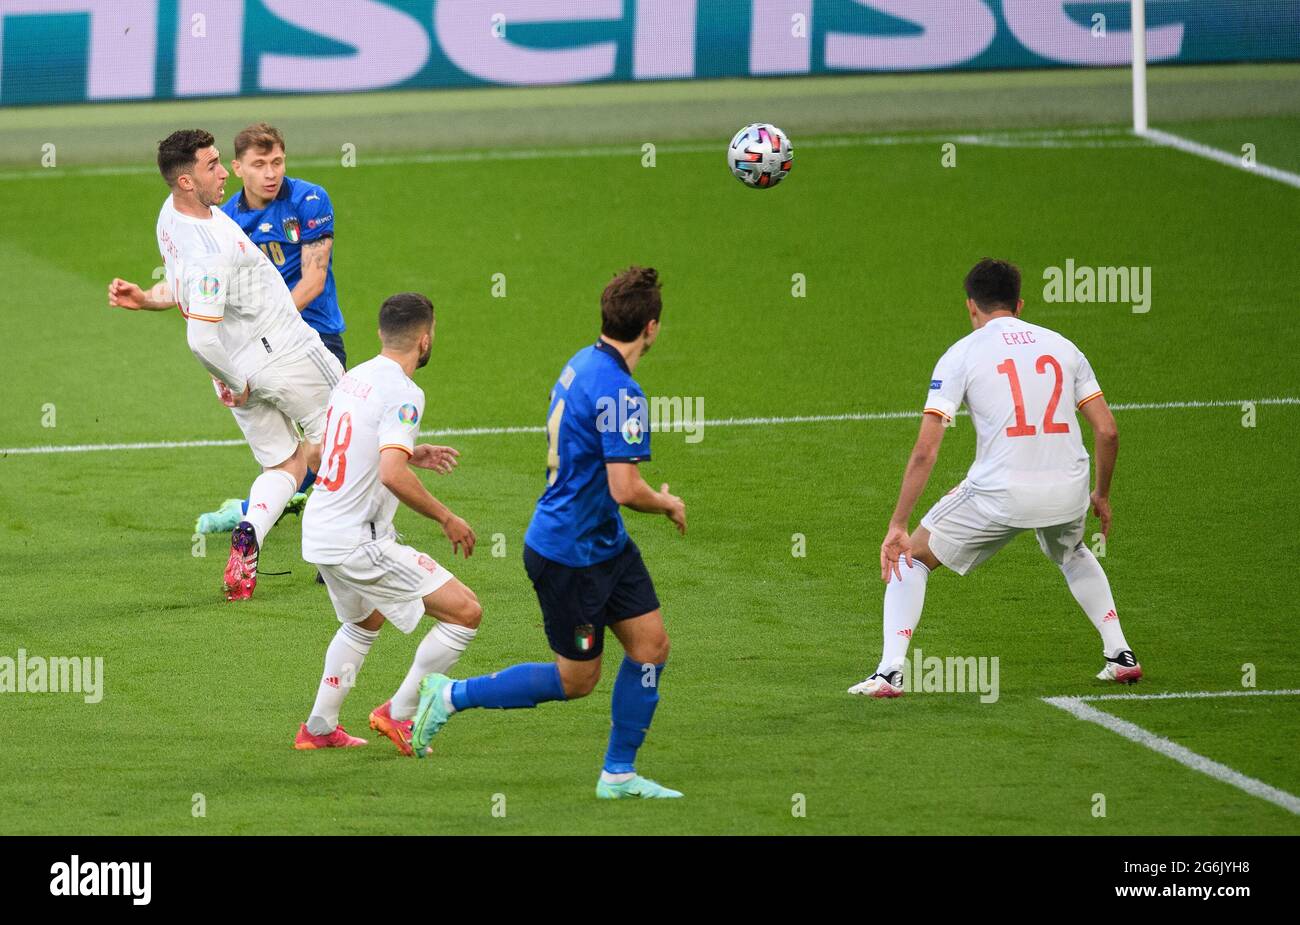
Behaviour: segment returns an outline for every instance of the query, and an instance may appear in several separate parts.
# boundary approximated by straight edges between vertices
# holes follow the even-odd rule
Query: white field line
[[[651,432],[682,432],[688,424],[690,429],[722,427],[769,426],[918,419],[922,413],[918,410],[878,412],[854,412],[814,415],[756,417],[736,417],[707,420],[699,423],[677,421],[664,428],[652,422]],[[155,441],[124,443],[53,445],[0,448],[0,458],[7,456],[135,450],[175,449],[245,446],[244,439],[200,439],[184,441]],[[1228,407],[1239,407],[1248,401],[1255,405],[1278,406],[1300,406],[1300,397],[1274,397],[1258,399],[1124,403],[1110,405],[1111,409],[1118,412],[1161,410],[1189,410]],[[471,436],[486,436],[546,433],[543,426],[521,425],[434,429],[420,431],[420,436],[450,437]],[[969,413],[963,409],[957,413],[965,417]]]
[[[1257,690],[1251,689],[1215,691],[1170,692],[1155,694],[1129,694],[1083,695],[1074,697],[1073,699],[1086,702],[1107,701],[1137,701],[1234,697],[1251,696],[1300,696],[1300,689]]]
[[[1080,129],[1013,132],[928,134],[918,135],[861,134],[813,138],[795,144],[796,149],[940,144],[945,142],[1002,148],[1047,149],[1151,147],[1152,143],[1119,129]],[[561,148],[507,148],[461,151],[434,151],[418,154],[358,156],[357,166],[378,166],[613,157],[643,157],[640,144]],[[90,177],[152,175],[157,173],[157,168],[147,163],[115,166],[25,169],[0,171],[0,180],[44,179],[60,177]],[[665,143],[656,146],[656,154],[720,153],[725,145],[720,143]],[[340,166],[340,158],[293,158],[293,169]]]
[[[1149,129],[1137,135],[1159,145],[1169,147],[1232,167],[1248,173],[1253,173],[1300,189],[1300,175],[1262,163],[1256,163],[1252,166],[1247,166],[1242,160],[1240,155],[1225,151],[1173,134],[1154,129]]]
[[[1197,753],[1128,721],[1119,718],[1088,705],[1084,700],[1107,699],[1102,697],[1063,696],[1042,698],[1044,702],[1070,713],[1080,720],[1091,722],[1167,757],[1191,769],[1237,788],[1251,795],[1274,804],[1300,816],[1300,797],[1274,787]],[[1233,696],[1245,693],[1257,695],[1285,695],[1300,694],[1294,690],[1231,692],[1194,692],[1186,694],[1152,695],[1145,698],[1119,694],[1118,699],[1169,699],[1186,697]]]

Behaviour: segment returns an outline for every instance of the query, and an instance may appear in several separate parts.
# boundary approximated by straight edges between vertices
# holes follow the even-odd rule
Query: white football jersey
[[[197,219],[177,212],[170,195],[161,207],[156,228],[159,246],[171,290],[184,317],[217,324],[221,342],[237,372],[247,380],[275,358],[293,356],[307,347],[320,345],[319,335],[302,320],[284,280],[271,261],[229,216],[213,205],[210,219]]]
[[[1103,394],[1087,359],[1071,341],[1050,330],[1013,317],[996,317],[951,347],[935,366],[925,410],[951,421],[963,400],[970,411],[977,437],[977,455],[965,483],[975,491],[974,502],[990,520],[1014,527],[1043,527],[1068,522],[1086,512],[1089,496],[1089,456],[1083,444],[1076,408]]]
[[[423,392],[404,372],[397,362],[381,354],[349,370],[331,392],[322,453],[321,469],[303,514],[302,531],[303,558],[314,564],[340,564],[362,544],[396,534],[391,522],[399,500],[380,480],[379,464],[381,450],[392,446],[413,455],[425,401]]]

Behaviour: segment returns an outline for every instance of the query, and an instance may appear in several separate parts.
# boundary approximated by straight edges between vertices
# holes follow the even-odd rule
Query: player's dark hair
[[[633,266],[616,275],[605,288],[601,296],[602,334],[620,342],[629,342],[637,339],[650,321],[659,319],[662,309],[661,288],[656,269]]]
[[[414,292],[401,292],[388,297],[381,306],[379,317],[380,338],[386,346],[404,348],[429,329],[434,319],[434,308],[430,300],[422,294]]]
[[[973,301],[981,312],[990,313],[1000,310],[1015,311],[1020,298],[1021,276],[1019,269],[1008,261],[985,257],[970,270],[964,281],[966,295]]]
[[[177,130],[159,143],[157,159],[158,167],[163,178],[170,186],[174,186],[177,178],[195,165],[197,159],[196,152],[201,149],[215,145],[215,138],[211,133],[201,129]]]
[[[257,122],[248,126],[236,135],[234,141],[234,158],[242,158],[244,152],[252,148],[260,152],[271,152],[278,145],[282,151],[287,152],[287,148],[283,137],[278,129],[266,122]]]

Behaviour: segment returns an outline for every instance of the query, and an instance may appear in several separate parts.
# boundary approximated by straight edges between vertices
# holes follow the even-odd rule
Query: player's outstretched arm
[[[670,493],[668,484],[664,483],[659,491],[655,491],[641,476],[636,463],[607,462],[606,467],[609,490],[615,502],[639,512],[664,514],[675,524],[682,535],[686,532],[686,520],[685,505],[682,499]]]
[[[1094,433],[1094,452],[1096,471],[1096,481],[1090,499],[1094,512],[1101,522],[1103,536],[1108,536],[1111,523],[1111,513],[1109,493],[1118,452],[1119,441],[1117,427],[1113,414],[1103,396],[1098,396],[1088,401],[1079,409]]]
[[[168,282],[164,279],[146,291],[136,284],[119,278],[113,278],[108,287],[109,306],[120,307],[130,310],[164,311],[174,307],[176,303]]]
[[[412,459],[404,450],[393,447],[381,449],[380,458],[380,481],[407,507],[439,523],[448,539],[453,543],[453,557],[462,547],[466,558],[471,556],[477,537],[467,523],[429,493],[417,475],[409,468],[408,460]]]
[[[917,439],[906,467],[898,499],[881,550],[882,581],[888,582],[891,575],[901,578],[899,559],[904,559],[911,566],[909,522],[916,503],[926,486],[939,452],[945,429],[943,418],[935,414],[925,413]]]

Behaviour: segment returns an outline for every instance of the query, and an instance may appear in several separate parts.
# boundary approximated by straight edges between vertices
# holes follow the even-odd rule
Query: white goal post
[[[1132,95],[1133,129],[1135,134],[1142,135],[1148,131],[1147,88],[1146,75],[1146,45],[1145,0],[1131,0],[1132,72]]]

